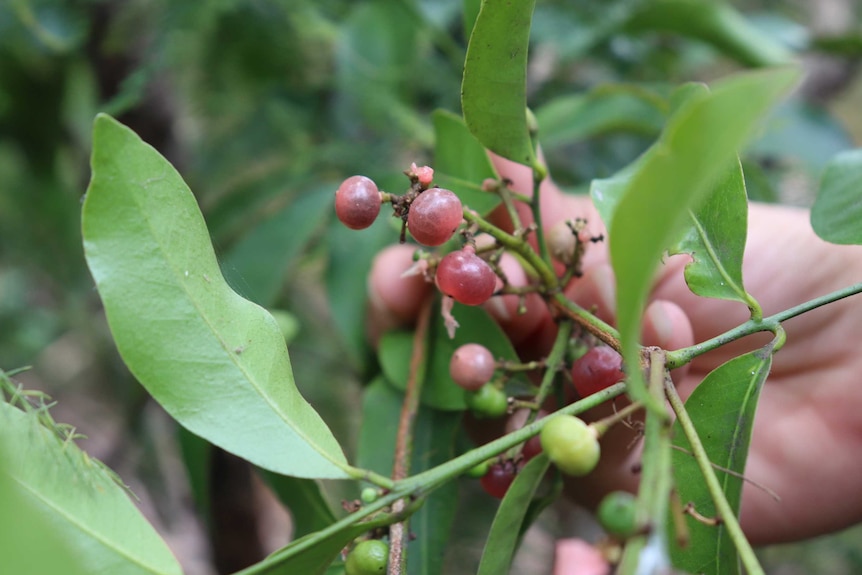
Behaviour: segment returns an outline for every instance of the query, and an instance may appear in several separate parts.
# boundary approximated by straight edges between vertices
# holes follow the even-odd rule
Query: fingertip
[[[414,264],[413,256],[415,248],[408,245],[400,244],[386,247],[374,258],[368,280],[368,290],[370,305],[371,320],[374,321],[380,317],[390,315],[397,323],[406,324],[416,319],[423,301],[427,298],[434,287],[420,274],[406,276],[402,275]]]
[[[610,565],[599,550],[585,541],[576,538],[558,540],[555,548],[554,575],[608,575],[610,571]]]

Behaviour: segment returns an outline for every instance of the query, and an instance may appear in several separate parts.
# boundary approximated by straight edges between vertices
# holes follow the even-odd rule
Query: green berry
[[[472,478],[480,478],[484,476],[488,471],[490,467],[490,461],[486,460],[476,465],[467,471],[466,475]]]
[[[366,487],[361,491],[360,498],[364,503],[372,503],[377,500],[379,495],[378,490],[372,487]]]
[[[477,417],[484,418],[497,418],[506,414],[508,409],[508,398],[505,392],[490,383],[487,383],[475,392],[467,392],[466,397],[466,403],[471,410]]]
[[[604,530],[609,534],[622,539],[630,537],[638,531],[637,520],[636,497],[630,493],[622,491],[613,491],[603,498],[597,510],[597,517]]]
[[[595,468],[600,456],[600,447],[594,430],[580,419],[570,415],[559,415],[550,418],[541,431],[540,439],[543,450],[550,460],[565,474],[576,476],[583,476],[589,473]]]
[[[345,564],[345,571],[347,575],[375,575],[385,573],[387,567],[389,550],[389,546],[382,541],[373,539],[363,541],[356,545],[348,555]]]

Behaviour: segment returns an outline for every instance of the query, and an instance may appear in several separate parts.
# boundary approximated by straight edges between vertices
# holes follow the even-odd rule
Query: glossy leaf
[[[391,474],[396,437],[404,396],[385,382],[382,378],[378,378],[366,389],[362,409],[363,423],[360,430],[358,457],[359,465],[385,475]],[[439,573],[443,562],[444,554],[448,546],[457,505],[457,484],[450,482],[432,492],[424,504],[410,519],[410,530],[414,537],[408,546],[408,574]],[[414,422],[412,457],[410,473],[415,474],[443,463],[454,457],[455,437],[460,425],[460,414],[444,412],[421,405]]]
[[[794,58],[790,51],[751,24],[729,4],[723,1],[705,0],[654,0],[645,3],[641,9],[635,13],[627,25],[628,31],[657,30],[670,31],[710,43],[727,55],[748,66],[772,66],[789,63]]]
[[[240,285],[245,292],[244,296],[263,306],[272,306],[284,282],[286,273],[296,261],[312,236],[332,212],[334,194],[337,184],[316,189],[300,196],[289,205],[256,226],[231,249],[221,263],[228,282],[232,285]]]
[[[336,522],[336,517],[323,495],[322,489],[319,483],[313,479],[290,477],[273,473],[266,470],[260,470],[261,474],[266,482],[289,512],[291,517],[292,537],[298,539],[310,533],[323,529]]]
[[[617,279],[617,313],[625,363],[636,366],[639,360],[638,339],[641,332],[641,319],[656,267],[664,251],[678,236],[691,209],[695,208],[725,170],[763,115],[797,80],[799,72],[789,67],[741,74],[716,84],[709,94],[689,100],[669,122],[659,142],[632,176],[627,189],[615,210],[609,231],[611,260]],[[648,400],[640,370],[634,370],[628,380],[630,393],[637,399]]]
[[[105,307],[108,322],[121,356],[134,375],[173,417],[192,432],[261,467],[291,476],[345,478],[345,455],[327,427],[295,387],[285,342],[276,322],[268,312],[231,291],[221,275],[201,213],[190,190],[170,164],[129,129],[104,114],[96,118],[94,133],[93,174],[83,209],[83,230],[86,258]]]
[[[521,528],[535,492],[550,465],[547,455],[540,454],[529,461],[525,467],[519,472],[503,498],[489,533],[477,575],[495,575],[509,572],[521,533]]]
[[[826,241],[837,244],[862,244],[862,174],[862,148],[838,154],[828,165],[823,176],[817,198],[811,210],[811,224],[816,234]]]
[[[530,166],[536,162],[526,118],[526,72],[531,20],[536,0],[513,2],[498,0],[483,0],[468,46],[462,84],[462,110],[468,128],[485,147],[505,158]]]
[[[744,472],[759,394],[770,369],[772,357],[768,351],[760,350],[734,358],[712,371],[694,391],[685,403],[685,407],[694,423],[710,461],[714,464],[740,474]],[[738,573],[736,549],[723,526],[708,526],[687,516],[687,522],[691,537],[689,545],[684,549],[672,546],[672,558],[676,566],[689,572],[713,575],[727,575]],[[674,450],[672,457],[675,483],[682,503],[693,502],[698,513],[708,517],[715,517],[715,508],[680,424],[674,423],[674,445],[686,451]],[[724,493],[732,508],[738,515],[742,488],[742,478],[716,470]]]
[[[684,277],[689,288],[695,295],[741,302],[758,311],[760,306],[743,288],[742,261],[747,234],[747,222],[748,208],[744,178],[738,159],[712,188],[699,206],[689,210],[689,219],[685,224],[685,232],[681,240],[669,249],[670,254],[690,254],[693,260],[685,266]]]
[[[480,342],[489,349],[496,358],[515,360],[517,356],[511,343],[493,319],[481,308],[456,304],[453,314],[461,325],[457,330],[454,339],[450,339],[439,313],[433,317],[429,331],[428,366],[421,397],[422,404],[441,410],[466,410],[464,390],[456,385],[449,374],[449,364],[455,349],[464,344]],[[412,331],[393,331],[384,335],[380,342],[378,356],[383,371],[390,383],[399,389],[404,390],[408,379],[413,337]]]
[[[61,440],[53,429],[46,428],[38,420],[35,411],[26,413],[7,403],[0,401],[0,453],[4,457],[0,469],[1,501],[7,497],[22,515],[15,515],[4,505],[0,514],[0,546],[4,573],[108,573],[119,575],[175,575],[183,572],[164,542],[141,514],[115,476],[99,463],[91,459],[70,440]],[[58,569],[48,569],[54,552],[59,560],[69,560]]]
[[[435,133],[434,164],[435,174],[435,183],[456,193],[460,198],[463,204],[480,213],[487,214],[501,202],[498,195],[481,190],[483,181],[488,178],[496,179],[499,177],[491,162],[485,149],[470,132],[461,118],[449,112],[438,110],[433,113],[433,122]]]

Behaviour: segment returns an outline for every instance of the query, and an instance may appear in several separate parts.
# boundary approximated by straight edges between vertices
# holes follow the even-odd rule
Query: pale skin
[[[743,529],[754,545],[797,540],[835,531],[862,520],[862,456],[862,296],[850,297],[785,322],[788,342],[776,356],[758,406],[746,476],[780,494],[780,502],[748,482],[744,487],[741,517]],[[752,203],[749,210],[748,237],[742,270],[746,289],[760,302],[766,316],[862,280],[862,247],[831,245],[819,239],[811,229],[806,209]],[[672,350],[708,339],[747,320],[748,310],[741,304],[697,297],[688,290],[681,274],[688,257],[670,257],[660,269],[645,320],[644,342]],[[639,451],[630,445],[635,432],[620,425],[602,441],[603,458],[598,469],[568,490],[587,507],[595,506],[602,495],[614,489],[636,490],[637,476],[630,471]],[[431,289],[400,289],[397,278],[401,271],[391,256],[378,258],[368,280],[372,290],[371,323],[377,332],[388,326],[409,321]],[[585,275],[568,286],[565,293],[583,307],[596,307],[599,317],[614,322],[614,280],[608,261],[606,244],[591,245],[584,263]],[[759,334],[731,344],[699,357],[673,376],[684,398],[711,370],[734,356],[769,342],[770,334]],[[543,225],[547,228],[562,219],[587,217],[592,234],[605,231],[588,198],[564,195],[548,180],[542,187]],[[534,347],[551,341],[555,327],[549,316],[542,315],[527,338],[517,321],[507,326],[514,339]],[[527,195],[531,190],[530,170],[499,158],[493,158],[500,175],[513,181],[513,189]],[[509,217],[495,213],[495,222],[505,227]],[[523,222],[530,222],[526,206],[519,207]],[[578,573],[557,569],[558,575]]]

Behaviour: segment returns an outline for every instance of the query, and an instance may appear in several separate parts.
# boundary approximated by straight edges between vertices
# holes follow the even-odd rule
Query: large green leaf
[[[838,154],[828,165],[823,175],[818,195],[811,211],[811,224],[816,234],[826,241],[838,244],[862,244],[862,170],[862,148]]]
[[[759,304],[744,290],[742,275],[742,260],[747,234],[747,222],[748,208],[745,185],[741,166],[738,159],[713,187],[702,202],[689,212],[684,234],[680,241],[669,249],[670,254],[690,254],[693,260],[685,266],[684,276],[687,284],[693,293],[700,296],[743,302],[751,308],[759,310]]]
[[[48,429],[39,422],[36,410],[26,413],[0,400],[0,454],[2,458],[0,469],[0,509],[0,553],[5,573],[62,573],[74,574],[109,573],[113,575],[180,574],[182,570],[164,542],[131,501],[128,494],[113,475],[99,463],[91,459],[70,440],[61,440],[54,429]]]
[[[453,190],[460,198],[463,204],[480,213],[486,214],[501,202],[498,195],[482,190],[482,184],[485,179],[499,177],[491,162],[485,149],[468,130],[463,120],[450,112],[438,110],[433,113],[433,122],[435,133],[434,164],[435,172],[435,180],[439,186]]]
[[[799,72],[789,67],[741,74],[717,83],[711,92],[691,99],[671,118],[660,140],[632,176],[627,189],[614,212],[609,231],[611,260],[618,281],[617,298],[618,321],[625,363],[638,366],[642,315],[655,270],[665,249],[678,237],[691,209],[695,208],[735,157],[736,153],[754,129],[758,120],[797,80]],[[632,370],[629,381],[630,393],[637,399],[648,400],[640,370]]]
[[[105,307],[108,322],[121,356],[134,375],[172,416],[191,431],[217,445],[264,468],[284,474],[307,477],[346,477],[344,453],[323,421],[296,389],[284,340],[276,321],[267,311],[239,296],[223,281],[201,213],[190,190],[170,164],[129,129],[106,115],[99,115],[94,127],[93,173],[83,210],[83,230],[86,258]]]
[[[694,391],[685,403],[686,410],[693,421],[710,461],[716,465],[740,474],[744,473],[757,403],[762,386],[770,370],[772,356],[768,350],[759,350],[734,358],[712,371]],[[671,551],[674,564],[687,572],[714,575],[729,575],[738,572],[736,550],[724,527],[706,525],[689,517],[690,544],[684,549],[672,545]],[[675,483],[682,503],[693,503],[698,513],[708,517],[715,517],[715,507],[681,426],[675,422],[673,444],[686,451],[675,450],[672,456]],[[731,508],[738,514],[742,488],[742,478],[717,470],[718,477]]]
[[[789,63],[793,57],[790,51],[751,24],[728,3],[718,0],[653,0],[643,4],[642,8],[634,13],[626,28],[631,31],[650,30],[666,30],[705,41],[713,45],[724,53],[744,64],[751,66],[771,66]]]
[[[431,493],[423,506],[410,519],[410,531],[413,537],[408,546],[408,573],[415,575],[429,575],[439,573],[449,541],[457,506],[457,483],[450,482]],[[382,378],[377,378],[366,390],[362,408],[363,421],[360,433],[358,457],[361,466],[388,476],[392,471],[395,442],[404,395],[387,384]],[[454,457],[455,436],[460,425],[460,414],[438,411],[421,405],[414,421],[411,466],[411,474],[415,474],[443,463]]]
[[[450,338],[439,314],[432,318],[428,339],[428,362],[421,398],[422,404],[441,410],[466,410],[464,390],[455,384],[449,373],[449,364],[454,350],[466,343],[483,343],[497,359],[517,360],[516,352],[502,330],[482,308],[456,304],[453,313],[461,325],[456,331],[454,338]],[[408,381],[414,333],[406,331],[392,331],[384,335],[379,344],[378,357],[383,371],[390,383],[399,389],[404,390]]]
[[[493,575],[508,573],[522,532],[521,528],[526,516],[535,491],[549,467],[549,460],[543,453],[529,462],[518,474],[502,500],[488,536],[483,553],[478,575]]]
[[[467,126],[480,142],[491,151],[516,162],[530,166],[536,162],[526,117],[526,72],[531,20],[536,0],[524,0],[516,2],[500,0],[483,0],[468,46],[462,84],[462,109]]]

